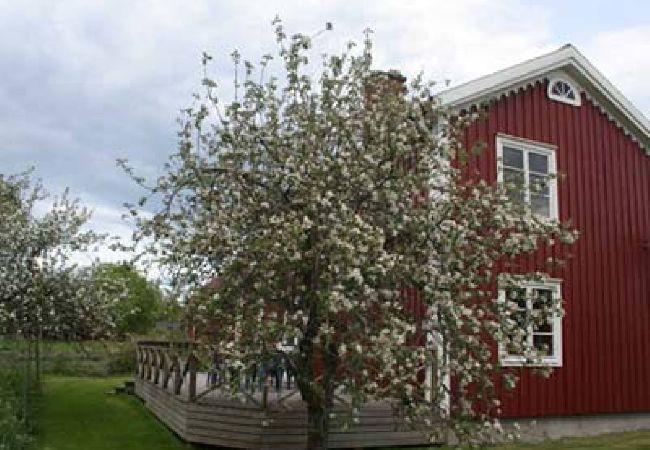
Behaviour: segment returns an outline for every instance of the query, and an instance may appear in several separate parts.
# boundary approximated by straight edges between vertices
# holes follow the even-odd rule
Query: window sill
[[[524,358],[512,357],[500,358],[500,365],[503,367],[528,367],[532,368],[539,367],[562,367],[562,362],[560,358],[554,357],[550,357],[544,358],[540,361],[533,362]]]

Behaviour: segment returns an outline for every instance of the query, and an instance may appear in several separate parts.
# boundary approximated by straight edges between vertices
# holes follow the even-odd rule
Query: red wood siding
[[[469,170],[479,172],[483,178],[496,182],[495,140],[498,132],[557,145],[557,169],[567,177],[558,186],[560,219],[570,220],[581,233],[578,243],[570,247],[562,245],[540,251],[523,263],[525,269],[540,268],[548,252],[568,259],[567,266],[550,275],[563,279],[562,290],[566,314],[563,320],[563,367],[556,369],[548,380],[532,373],[529,369],[520,369],[520,385],[514,392],[503,395],[505,416],[538,416],[616,412],[650,412],[650,250],[643,248],[642,243],[650,238],[650,158],[593,104],[583,95],[582,106],[576,107],[547,99],[545,85],[538,83],[492,103],[486,116],[470,126],[465,135],[467,149],[479,139],[487,144],[486,152],[470,160]]]

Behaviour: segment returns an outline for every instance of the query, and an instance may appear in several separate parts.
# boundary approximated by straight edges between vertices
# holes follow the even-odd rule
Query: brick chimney
[[[403,96],[407,90],[405,85],[406,77],[396,70],[378,71],[373,71],[366,81],[366,84],[364,90],[364,94],[367,102],[376,101],[377,97],[388,95],[396,95]]]

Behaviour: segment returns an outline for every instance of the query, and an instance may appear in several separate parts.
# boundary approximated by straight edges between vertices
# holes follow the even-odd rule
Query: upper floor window
[[[529,204],[533,212],[539,216],[551,219],[558,219],[556,171],[556,157],[554,147],[550,145],[502,135],[497,135],[497,141],[498,181],[506,184],[510,196],[513,200]]]
[[[501,362],[504,366],[517,366],[531,363],[539,365],[562,366],[562,341],[561,316],[557,313],[545,311],[545,307],[560,301],[560,283],[557,279],[542,282],[528,283],[524,285],[499,290],[499,300],[505,302],[511,302],[514,313],[511,317],[518,326],[518,332],[509,336],[505,345],[499,349]],[[541,359],[535,361],[528,360],[520,351],[522,347],[535,350]],[[515,341],[519,345],[514,345]]]
[[[549,80],[547,95],[551,99],[576,106],[580,106],[581,102],[580,94],[574,87],[572,83],[564,79],[558,78]]]

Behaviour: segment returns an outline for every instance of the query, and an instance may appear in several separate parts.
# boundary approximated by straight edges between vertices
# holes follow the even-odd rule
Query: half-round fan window
[[[555,100],[577,106],[580,106],[580,96],[578,92],[571,83],[563,79],[554,79],[549,82],[548,89],[548,97]]]

